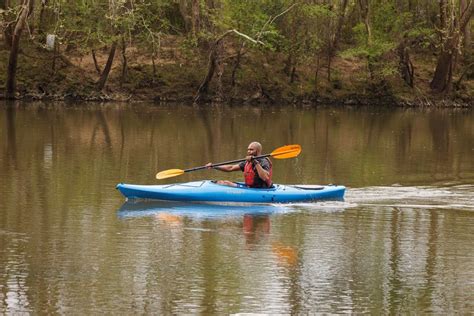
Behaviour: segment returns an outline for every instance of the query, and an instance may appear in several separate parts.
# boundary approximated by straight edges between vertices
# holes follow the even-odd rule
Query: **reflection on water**
[[[212,107],[125,105],[94,105],[14,104],[0,109],[0,256],[0,313],[83,314],[118,313],[167,314],[198,314],[266,313],[271,314],[357,313],[387,314],[413,313],[466,314],[474,310],[474,200],[474,115],[471,111],[378,109]],[[276,183],[343,184],[349,186],[344,200],[283,205],[226,205],[153,202],[126,202],[114,188],[120,182],[151,184],[157,171],[173,168],[184,168],[244,157],[247,144],[259,139],[267,152],[284,144],[297,143],[304,149],[298,158],[274,161],[274,179]],[[206,170],[183,175],[168,182],[224,178],[241,181],[241,175]]]
[[[291,207],[285,204],[256,204],[222,203],[218,204],[204,203],[189,203],[181,202],[134,200],[130,200],[123,204],[117,213],[119,218],[125,218],[147,216],[155,216],[159,214],[171,214],[179,216],[186,216],[193,219],[217,219],[221,218],[225,219],[233,217],[240,217],[247,214],[256,215],[262,214],[266,215],[274,213],[283,213],[291,210]]]

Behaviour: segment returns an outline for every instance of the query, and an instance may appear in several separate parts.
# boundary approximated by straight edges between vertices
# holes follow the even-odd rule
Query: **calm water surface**
[[[107,104],[79,105],[32,103],[18,103],[0,106],[0,313],[40,313],[97,314],[101,313],[202,314],[263,313],[271,314],[348,313],[402,313],[469,314],[474,309],[474,111],[361,108],[208,107]],[[267,153],[284,144],[299,143],[304,150],[297,159],[274,160],[274,181],[278,183],[343,184],[348,187],[345,201],[275,205],[217,205],[152,202],[127,202],[114,188],[120,182],[149,184],[206,179],[240,180],[241,174],[204,170],[159,182],[153,178],[157,172],[171,168],[186,168],[244,157],[248,142],[259,139]]]

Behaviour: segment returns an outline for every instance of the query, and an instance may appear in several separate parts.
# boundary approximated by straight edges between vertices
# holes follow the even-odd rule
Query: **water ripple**
[[[460,186],[442,187],[431,187],[427,186],[413,187],[402,187],[398,186],[382,187],[384,186],[374,187],[356,188],[347,190],[345,199],[349,203],[358,206],[380,206],[424,209],[446,209],[474,211],[474,185],[458,185]]]

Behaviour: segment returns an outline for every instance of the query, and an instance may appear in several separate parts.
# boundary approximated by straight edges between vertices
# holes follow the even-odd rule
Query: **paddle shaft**
[[[248,159],[244,158],[242,159],[235,160],[203,166],[188,169],[184,170],[178,169],[171,169],[160,172],[156,174],[156,179],[164,179],[181,175],[185,173],[197,170],[201,170],[209,168],[214,168],[218,166],[228,165],[245,161]],[[301,151],[301,146],[296,144],[294,145],[288,145],[277,148],[272,153],[268,154],[260,155],[253,157],[253,159],[258,159],[268,157],[272,157],[278,159],[282,159],[293,158],[299,155]]]
[[[245,161],[247,160],[245,157],[244,159],[240,159],[229,161],[213,164],[211,166],[208,167],[212,168],[219,166],[230,164],[233,164]],[[205,169],[208,168],[207,166],[201,166],[199,167],[192,168],[184,170],[183,169],[184,172],[188,172]],[[252,159],[258,159],[268,157],[272,155],[273,154],[265,154],[263,155],[256,156]]]

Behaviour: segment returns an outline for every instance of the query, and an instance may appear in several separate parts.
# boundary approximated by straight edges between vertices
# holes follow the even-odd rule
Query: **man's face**
[[[258,155],[257,148],[258,147],[254,144],[251,144],[248,146],[247,153],[249,156],[254,156]]]

